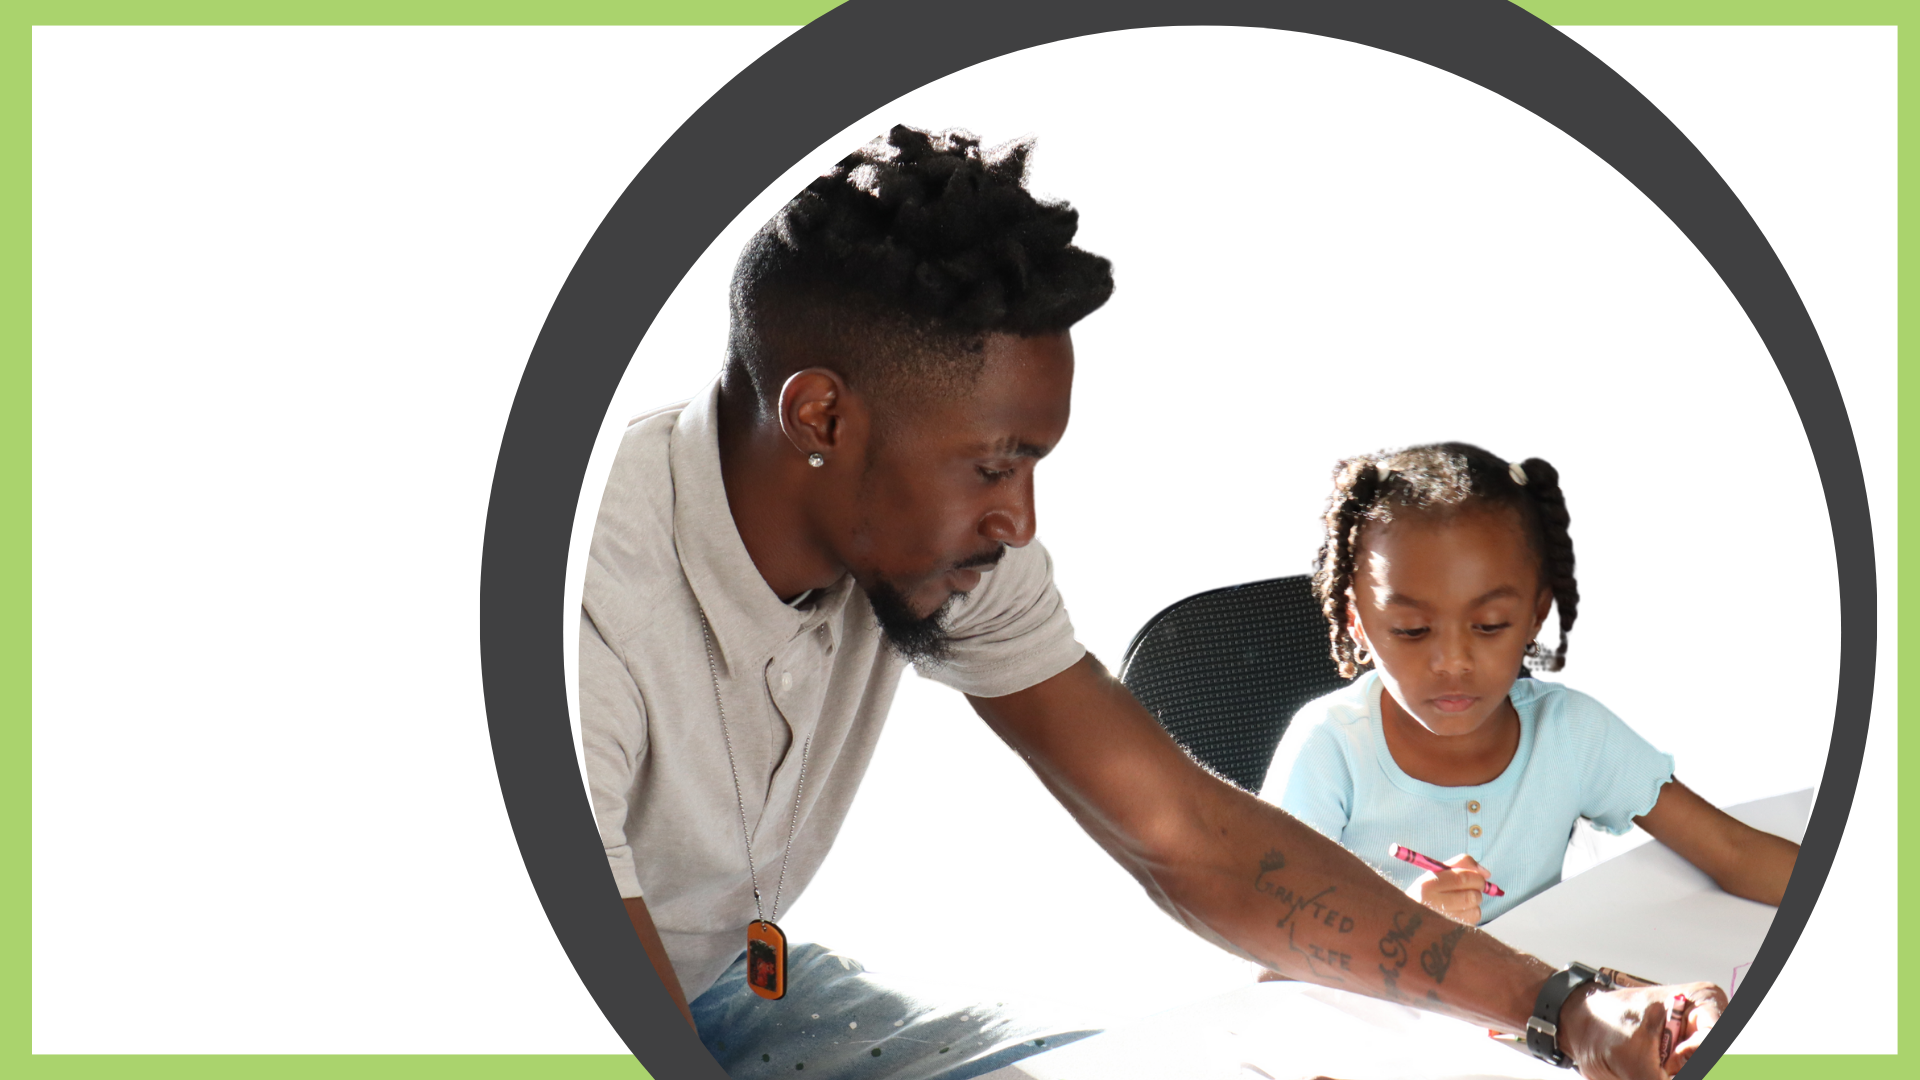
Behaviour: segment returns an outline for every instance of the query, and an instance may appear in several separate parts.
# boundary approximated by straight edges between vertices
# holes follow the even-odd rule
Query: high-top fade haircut
[[[1442,443],[1381,452],[1342,460],[1333,471],[1335,487],[1324,514],[1325,535],[1314,563],[1313,585],[1329,625],[1332,656],[1344,678],[1353,678],[1364,665],[1356,660],[1357,645],[1347,627],[1354,574],[1363,528],[1391,523],[1397,514],[1412,512],[1443,518],[1471,509],[1496,509],[1513,513],[1539,564],[1541,583],[1551,589],[1559,620],[1560,642],[1552,652],[1534,642],[1528,646],[1526,664],[1537,670],[1560,671],[1564,664],[1568,635],[1577,615],[1579,599],[1567,509],[1556,469],[1544,460],[1532,457],[1519,464],[1526,482],[1515,480],[1508,462],[1476,446],[1462,443]]]
[[[732,283],[728,365],[731,373],[747,376],[763,414],[774,412],[786,377],[809,366],[829,366],[867,398],[953,396],[969,390],[984,365],[983,338],[996,332],[1028,337],[1064,331],[1108,300],[1113,286],[1109,261],[1073,246],[1078,213],[1065,203],[1038,200],[1025,188],[1031,138],[982,151],[979,139],[964,131],[931,132],[900,126],[847,157],[785,205],[749,242],[738,261]]]

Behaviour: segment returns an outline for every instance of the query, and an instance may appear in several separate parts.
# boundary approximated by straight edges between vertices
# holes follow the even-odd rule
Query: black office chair
[[[1330,655],[1327,625],[1305,574],[1215,589],[1191,596],[1162,610],[1144,625],[1126,649],[1119,675],[1137,697],[1199,762],[1248,791],[1258,791],[1289,720],[1301,706],[1346,684]]]

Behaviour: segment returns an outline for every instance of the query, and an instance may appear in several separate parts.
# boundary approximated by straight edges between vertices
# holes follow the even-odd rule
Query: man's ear
[[[794,373],[783,384],[780,397],[779,418],[782,432],[802,456],[818,454],[825,460],[831,460],[836,454],[846,449],[851,394],[843,378],[831,369],[813,366]]]

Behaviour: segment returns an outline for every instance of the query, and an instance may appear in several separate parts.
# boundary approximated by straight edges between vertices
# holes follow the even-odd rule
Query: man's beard
[[[967,593],[952,592],[935,610],[924,616],[916,615],[902,592],[888,581],[878,580],[865,590],[877,622],[889,646],[905,659],[917,665],[942,663],[950,657],[952,641],[945,619],[956,602],[963,600]],[[976,569],[990,572],[1008,552],[1006,545],[997,545],[991,550],[956,563],[954,569]]]
[[[952,641],[945,623],[946,614],[964,594],[953,593],[929,615],[917,616],[902,593],[888,582],[880,581],[865,589],[876,620],[888,645],[903,658],[915,664],[944,662],[950,655]]]

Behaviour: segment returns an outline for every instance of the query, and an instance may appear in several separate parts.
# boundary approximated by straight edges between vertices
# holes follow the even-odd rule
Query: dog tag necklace
[[[720,692],[710,626],[701,610],[703,637],[715,699],[738,806],[757,918],[747,929],[747,982],[756,994],[771,1001],[784,997],[787,985],[787,948],[784,934],[773,921],[777,916],[787,868],[796,831],[812,735],[803,742],[802,758],[793,809],[770,919],[762,904],[762,896],[758,886],[744,801]]]

